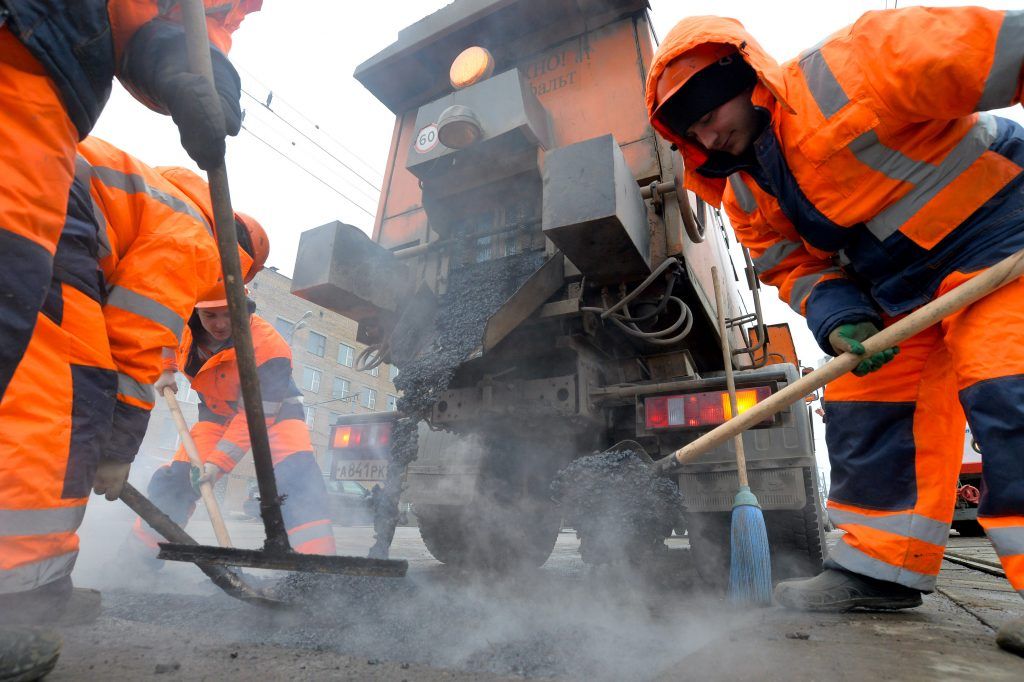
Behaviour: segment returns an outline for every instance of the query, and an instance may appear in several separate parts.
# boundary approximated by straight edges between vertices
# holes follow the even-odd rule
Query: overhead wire
[[[331,134],[318,123],[308,116],[300,109],[292,104],[285,98],[275,93],[273,89],[257,77],[254,73],[242,66],[235,64],[244,74],[269,94],[262,100],[256,99],[269,108],[271,101],[281,103],[314,128],[318,134],[319,133],[335,144],[359,163],[367,170],[371,172],[376,176],[383,177],[383,173],[372,164],[360,156]]]
[[[375,219],[375,215],[357,202],[292,158],[251,130],[251,128],[243,123],[242,128],[250,135],[285,159],[309,175],[370,217]]]
[[[294,148],[298,150],[307,148],[299,146],[287,131],[283,131],[276,124],[277,119],[267,117],[263,109],[256,108],[254,109],[245,109],[244,120],[251,120],[258,121],[268,134],[272,134],[279,141],[282,146]],[[330,176],[340,182],[346,187],[357,193],[374,204],[379,200],[380,192],[372,194],[350,181],[344,173],[337,170],[328,160],[321,157],[313,150],[309,150],[312,154],[311,159],[315,164]]]
[[[337,156],[314,140],[303,131],[294,125],[262,100],[243,88],[242,93],[247,96],[279,119],[286,125],[333,159],[346,169],[372,188],[379,193],[381,188],[376,185],[350,166]]]

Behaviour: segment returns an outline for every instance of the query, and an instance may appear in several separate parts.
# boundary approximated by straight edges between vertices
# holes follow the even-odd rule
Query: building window
[[[333,378],[331,397],[335,399],[342,399],[348,397],[351,392],[351,385],[349,380],[338,377]]]
[[[368,387],[365,387],[363,395],[363,406],[369,409],[375,409],[377,391]]]
[[[282,336],[289,345],[292,343],[293,334],[294,334],[295,323],[281,317],[277,317],[274,323],[274,327]]]
[[[187,378],[183,375],[179,373],[175,376],[178,387],[177,400],[180,402],[192,404],[198,404],[199,400],[198,393],[192,388]]]
[[[311,391],[315,393],[319,392],[322,374],[321,371],[308,366],[304,366],[303,371],[303,380],[302,387],[307,390]]]
[[[337,358],[338,363],[348,367],[352,367],[354,360],[354,348],[345,344],[339,344],[339,348]]]
[[[170,416],[164,417],[159,435],[157,444],[159,448],[166,450],[176,450],[180,442],[180,438],[174,421]]]
[[[367,371],[371,376],[375,377],[379,376],[379,365],[374,367]]]
[[[387,396],[387,411],[397,411],[397,396],[389,394]]]
[[[394,365],[390,365],[388,369],[388,378],[393,382],[397,376],[399,372],[398,368]]]
[[[305,418],[305,422],[308,428],[312,428],[314,425],[316,413],[315,408],[306,406],[303,407]]]
[[[310,330],[308,334],[306,347],[307,351],[319,357],[323,357],[325,353],[326,343],[327,339],[326,336]]]

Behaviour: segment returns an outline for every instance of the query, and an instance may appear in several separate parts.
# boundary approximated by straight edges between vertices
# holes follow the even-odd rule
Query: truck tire
[[[814,576],[821,572],[825,555],[825,544],[822,517],[811,469],[805,468],[803,472],[806,489],[806,504],[802,509],[765,511],[764,516],[772,559],[772,583],[785,579]],[[691,548],[698,573],[703,581],[713,588],[727,588],[730,563],[730,538],[731,512],[705,512],[686,514]]]
[[[507,572],[525,568],[535,568],[543,565],[552,552],[560,530],[561,520],[557,507],[548,501],[529,500],[513,505],[478,500],[472,504],[463,506],[443,505],[416,506],[420,534],[430,554],[441,563],[462,568]]]

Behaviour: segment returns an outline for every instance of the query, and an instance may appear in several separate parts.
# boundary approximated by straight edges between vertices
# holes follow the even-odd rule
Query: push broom
[[[742,433],[737,433],[733,438],[735,448],[739,488],[733,504],[731,520],[731,546],[730,573],[728,593],[730,601],[737,605],[767,605],[771,603],[772,586],[770,553],[764,516],[756,497],[749,487]],[[716,266],[711,268],[726,381],[730,407],[730,417],[738,414],[731,346],[728,337],[722,288]]]

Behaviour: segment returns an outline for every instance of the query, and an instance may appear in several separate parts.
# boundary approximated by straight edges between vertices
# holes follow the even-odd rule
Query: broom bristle
[[[771,605],[772,599],[771,566],[769,545],[763,512],[756,504],[736,504],[733,509],[731,523],[731,557],[729,591],[729,598],[732,603],[738,605]]]

